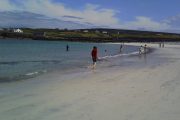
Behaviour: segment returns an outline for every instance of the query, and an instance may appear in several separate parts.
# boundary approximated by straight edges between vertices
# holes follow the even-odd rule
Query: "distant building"
[[[85,33],[86,33],[90,32],[87,30],[82,31]]]
[[[22,30],[18,28],[19,29],[14,29],[13,32],[18,33],[23,33],[23,30]]]
[[[108,34],[108,32],[106,31],[102,31],[103,34]]]

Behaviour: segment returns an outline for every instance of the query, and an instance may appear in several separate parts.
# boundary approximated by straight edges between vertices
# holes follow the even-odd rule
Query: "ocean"
[[[100,60],[98,63],[103,64],[104,60],[109,59],[114,59],[121,56],[124,56],[138,53],[138,48],[134,46],[130,46],[126,45],[123,46],[123,51],[124,52],[120,53],[120,46],[119,44],[103,43],[92,43],[70,42],[48,41],[40,41],[28,40],[22,39],[24,40],[12,39],[0,39],[0,82],[10,82],[20,80],[25,80],[29,78],[35,77],[46,73],[55,71],[64,72],[77,69],[87,69],[87,65],[88,66],[92,64],[91,55],[91,51],[93,47],[93,46],[97,46],[98,50],[98,56]],[[66,51],[66,46],[68,45],[69,47],[69,51]]]

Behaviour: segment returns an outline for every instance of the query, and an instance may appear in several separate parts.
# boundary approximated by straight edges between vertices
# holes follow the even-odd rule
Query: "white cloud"
[[[134,29],[138,29],[151,30],[155,30],[159,31],[169,29],[171,26],[168,24],[164,22],[159,22],[155,21],[148,17],[141,16],[137,16],[135,21],[131,21],[127,22],[123,25],[121,26],[125,28],[126,28],[130,29],[128,28]]]
[[[74,23],[74,22],[67,21],[63,21],[58,19],[53,19],[42,15],[29,12],[20,12],[14,11],[16,12],[0,12],[0,27],[16,27],[14,28],[18,27],[22,27],[39,28],[58,28],[65,29],[63,28],[73,29],[77,29],[90,27],[87,25]]]
[[[174,16],[172,16],[162,21],[165,23],[170,25],[171,26],[167,31],[173,32],[180,33],[180,14]]]
[[[77,10],[69,8],[64,5],[60,3],[54,3],[50,0],[28,0],[24,1],[20,0],[16,0],[21,6],[16,5],[18,4],[14,4],[8,0],[2,0],[4,1],[0,1],[0,4],[4,4],[0,6],[3,9],[0,9],[1,10],[10,10],[10,11],[15,9],[18,10],[27,11],[37,13],[56,18],[60,18],[62,19],[75,21],[80,22],[87,22],[96,25],[114,25],[118,24],[118,18],[115,17],[116,13],[116,11],[111,9],[104,9],[97,5],[87,4],[84,9],[85,10]],[[73,18],[65,18],[62,16],[74,16],[74,20]],[[75,19],[75,17],[84,18],[82,19]],[[3,6],[7,6],[6,7],[2,7]]]
[[[10,0],[0,0],[0,11],[6,11],[13,10],[17,9],[16,6],[13,6],[15,5],[10,2],[8,1]]]
[[[180,14],[178,14],[178,15],[170,17],[164,20],[165,23],[170,24],[177,27],[178,25],[180,28]]]
[[[16,10],[21,11],[26,11],[45,15],[50,17],[55,18],[62,20],[72,21],[80,23],[87,23],[92,24],[96,26],[107,26],[115,28],[130,29],[140,29],[158,31],[162,31],[175,28],[180,28],[179,16],[175,16],[170,19],[168,19],[160,21],[156,21],[149,17],[141,16],[136,17],[134,21],[132,21],[120,22],[120,18],[117,17],[117,15],[118,11],[111,9],[107,9],[102,7],[98,5],[90,4],[86,4],[82,10],[73,9],[61,3],[55,3],[51,0],[16,0],[16,3],[11,0],[0,0],[0,11],[12,11]]]

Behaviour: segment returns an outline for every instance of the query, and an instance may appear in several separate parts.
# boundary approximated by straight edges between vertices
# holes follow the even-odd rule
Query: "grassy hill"
[[[153,42],[164,41],[162,42],[171,41],[180,41],[180,34],[172,33],[157,32],[145,31],[132,30],[112,29],[97,28],[93,29],[83,29],[71,30],[63,29],[65,30],[55,29],[36,29],[26,28],[22,28],[23,32],[23,34],[20,34],[7,31],[1,31],[1,33],[0,35],[4,37],[18,37],[35,39],[54,40],[62,40],[79,41],[98,42]],[[38,33],[38,37],[37,35]]]

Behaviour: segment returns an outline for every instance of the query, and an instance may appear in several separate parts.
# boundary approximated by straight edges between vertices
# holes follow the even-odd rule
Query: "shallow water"
[[[87,66],[92,63],[90,53],[93,46],[97,46],[98,50],[98,54],[99,58],[104,59],[111,59],[120,56],[124,55],[125,56],[131,54],[136,54],[138,49],[137,47],[124,45],[123,49],[123,53],[120,54],[120,45],[116,44],[94,43],[67,42],[47,41],[20,40],[14,39],[1,39],[0,42],[0,81],[2,82],[18,80],[25,79],[37,76],[40,74],[56,70],[62,71],[66,71],[79,68],[83,68]],[[66,45],[69,45],[69,50],[67,53],[66,49]]]

